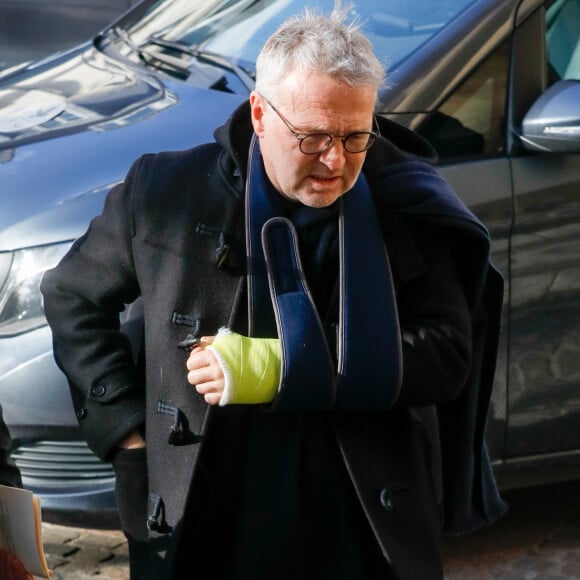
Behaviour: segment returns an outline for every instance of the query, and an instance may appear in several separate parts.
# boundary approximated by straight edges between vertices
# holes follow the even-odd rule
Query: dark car
[[[351,13],[358,18],[389,72],[389,84],[381,93],[378,113],[417,130],[431,141],[439,154],[441,171],[492,233],[494,259],[506,278],[504,322],[488,431],[489,447],[500,486],[506,488],[580,477],[580,116],[580,0],[382,0],[354,2]],[[112,470],[90,452],[80,436],[65,380],[52,359],[50,332],[44,319],[38,284],[44,270],[53,266],[101,208],[107,191],[124,176],[133,160],[144,152],[188,148],[205,141],[252,89],[255,59],[265,39],[287,16],[301,11],[306,2],[282,0],[145,0],[95,37],[93,42],[39,63],[26,65],[0,76],[0,400],[15,443],[14,457],[22,470],[25,485],[42,495],[46,520],[98,527],[115,525]],[[127,335],[139,338],[139,303],[122,314]],[[333,0],[307,3],[329,11]]]

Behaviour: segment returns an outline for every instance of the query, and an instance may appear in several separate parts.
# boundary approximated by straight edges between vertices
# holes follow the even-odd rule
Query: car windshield
[[[125,30],[134,50],[149,45],[153,39],[158,42],[158,49],[165,41],[164,51],[170,51],[169,43],[173,43],[173,49],[190,47],[200,54],[220,55],[252,72],[258,53],[265,41],[280,24],[290,16],[302,12],[305,5],[326,13],[332,9],[335,0],[319,0],[312,2],[289,0],[165,0],[151,1],[142,4],[117,24]],[[351,16],[357,20],[372,43],[376,53],[390,69],[403,60],[433,35],[445,26],[470,4],[473,0],[390,0],[362,0],[349,3]]]

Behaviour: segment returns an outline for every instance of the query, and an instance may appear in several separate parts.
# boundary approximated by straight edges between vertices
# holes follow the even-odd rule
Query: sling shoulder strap
[[[387,254],[370,190],[362,174],[353,188],[340,198],[339,237],[340,259],[340,306],[338,326],[338,344],[335,364],[302,267],[295,228],[289,220],[281,215],[281,205],[266,176],[261,157],[258,140],[254,137],[251,144],[246,197],[246,229],[248,276],[248,305],[251,336],[278,336],[281,341],[282,360],[281,379],[277,396],[272,408],[279,411],[348,410],[383,410],[392,406],[400,390],[402,375],[401,345],[395,293]]]

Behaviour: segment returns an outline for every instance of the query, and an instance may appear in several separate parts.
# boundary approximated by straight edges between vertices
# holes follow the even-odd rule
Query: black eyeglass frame
[[[346,152],[352,153],[361,153],[370,149],[374,143],[376,139],[380,134],[378,124],[373,114],[373,121],[376,131],[356,131],[343,136],[337,135],[333,135],[324,132],[308,133],[299,133],[296,129],[274,105],[262,95],[260,95],[270,107],[278,116],[298,141],[300,151],[306,155],[318,155],[329,149],[332,145],[335,139],[340,139]],[[328,137],[325,145],[320,149],[312,152],[303,150],[303,143],[308,137],[323,136]],[[368,135],[368,140],[366,146],[362,149],[354,151],[350,150],[347,146],[348,139],[356,135]]]

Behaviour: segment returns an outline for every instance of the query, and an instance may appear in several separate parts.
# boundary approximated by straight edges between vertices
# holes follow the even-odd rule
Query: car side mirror
[[[536,151],[558,153],[580,153],[580,81],[572,80],[564,80],[556,83],[546,90],[534,103],[524,118],[520,139],[525,148],[531,151]]]

